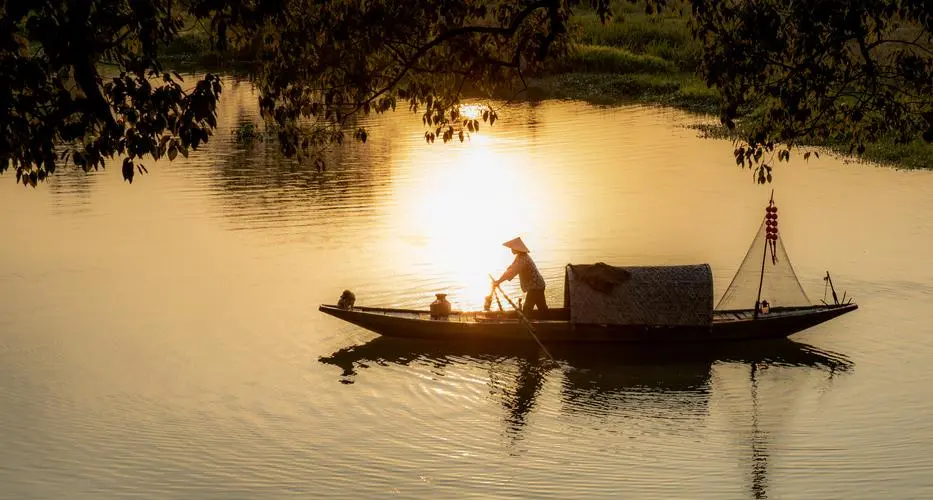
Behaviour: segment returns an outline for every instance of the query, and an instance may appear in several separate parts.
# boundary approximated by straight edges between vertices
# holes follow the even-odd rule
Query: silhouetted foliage
[[[173,3],[161,1],[0,1],[0,172],[13,166],[18,181],[33,185],[55,171],[56,165],[69,160],[85,170],[101,168],[107,158],[124,154],[123,177],[131,182],[136,171],[146,170],[136,160],[145,156],[174,158],[179,152],[184,155],[206,141],[216,122],[215,107],[221,88],[218,76],[209,73],[185,90],[179,75],[164,70],[158,59],[158,47],[174,37],[181,23],[179,10],[173,10]]]
[[[918,0],[806,0],[790,2],[783,0],[695,0],[691,2],[697,38],[705,45],[701,70],[709,84],[718,88],[723,97],[722,122],[732,129],[739,118],[742,141],[734,151],[737,164],[755,168],[759,183],[770,181],[775,155],[778,161],[789,159],[791,148],[804,144],[831,144],[847,146],[850,153],[863,153],[866,144],[883,139],[905,144],[918,139],[933,142],[933,11],[929,2]]]
[[[427,142],[449,141],[479,128],[479,119],[460,116],[458,104],[465,85],[487,90],[521,79],[521,74],[566,47],[566,25],[577,0],[422,0],[399,2],[392,0],[351,0],[336,2],[303,0],[67,0],[31,2],[0,0],[0,172],[12,166],[24,184],[36,185],[67,160],[86,170],[103,167],[106,159],[122,154],[124,179],[132,181],[135,171],[144,171],[139,158],[184,155],[206,142],[216,123],[216,104],[222,87],[217,76],[209,73],[186,89],[179,75],[165,70],[159,60],[160,48],[172,44],[187,15],[207,28],[217,51],[247,45],[254,48],[258,63],[255,76],[263,117],[274,124],[285,155],[304,155],[344,140],[345,129],[358,115],[395,109],[398,104],[423,113]],[[608,0],[590,0],[588,4],[608,16]],[[492,124],[497,116],[489,109],[481,117]],[[353,137],[365,142],[367,131],[359,128]]]

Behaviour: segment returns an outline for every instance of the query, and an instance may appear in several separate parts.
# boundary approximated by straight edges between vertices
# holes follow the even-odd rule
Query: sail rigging
[[[808,306],[812,304],[802,287],[790,261],[777,225],[778,211],[772,195],[759,228],[740,266],[716,307],[717,310],[749,309],[754,307],[758,311],[760,304],[767,303],[769,307],[787,307]]]

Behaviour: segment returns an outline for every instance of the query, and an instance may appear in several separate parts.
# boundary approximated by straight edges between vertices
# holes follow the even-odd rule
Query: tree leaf
[[[132,183],[135,171],[134,170],[134,161],[128,157],[123,160],[122,172],[124,180],[125,180],[131,184]]]

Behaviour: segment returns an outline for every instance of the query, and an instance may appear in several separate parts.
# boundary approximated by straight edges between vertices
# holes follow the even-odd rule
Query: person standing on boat
[[[518,275],[520,279],[521,290],[526,293],[525,300],[522,307],[522,312],[528,316],[535,307],[540,311],[545,313],[548,309],[545,296],[546,283],[529,254],[530,251],[519,237],[502,244],[511,249],[516,258],[495,283],[497,286],[504,281],[509,281]]]

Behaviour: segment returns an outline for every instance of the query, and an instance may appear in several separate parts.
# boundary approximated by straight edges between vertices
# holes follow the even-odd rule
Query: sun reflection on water
[[[469,119],[479,119],[482,114],[488,107],[484,105],[478,104],[463,104],[459,106],[459,112],[462,117]]]
[[[411,171],[405,174],[406,181],[395,186],[394,195],[397,208],[393,226],[410,245],[406,245],[400,259],[435,276],[444,276],[446,289],[454,306],[464,309],[478,309],[490,290],[489,273],[497,277],[512,260],[512,255],[501,243],[520,235],[533,250],[538,237],[534,232],[548,216],[550,207],[541,202],[547,189],[531,173],[528,156],[519,153],[520,149],[511,144],[511,140],[494,136],[474,134],[468,142],[452,146],[440,156],[429,148],[412,149]]]

